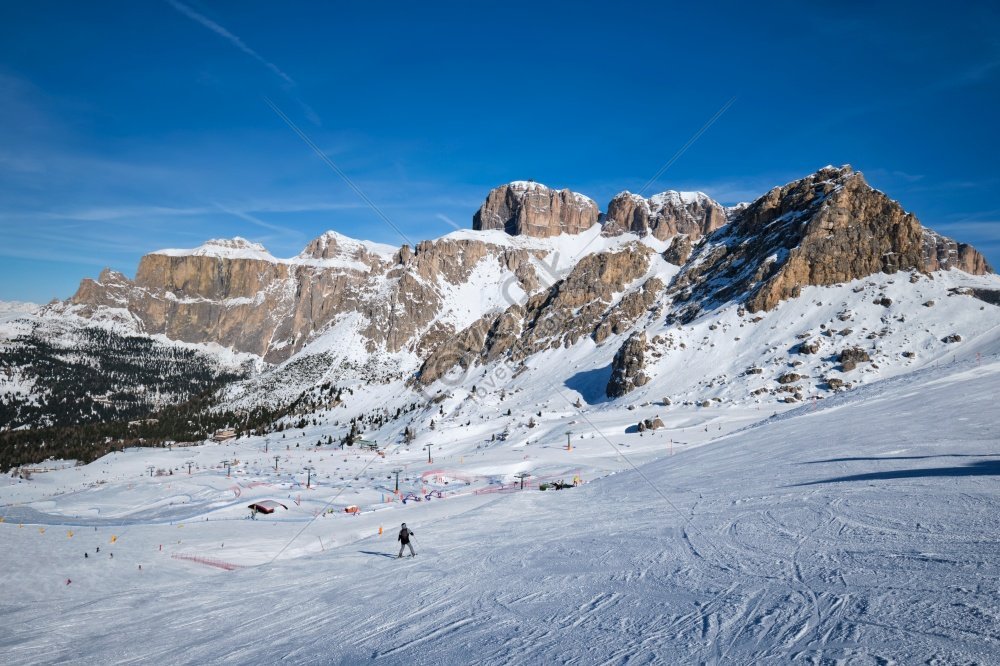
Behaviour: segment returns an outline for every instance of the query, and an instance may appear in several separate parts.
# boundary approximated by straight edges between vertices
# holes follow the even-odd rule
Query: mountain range
[[[147,337],[166,345],[185,344],[212,359],[226,353],[229,368],[242,367],[238,379],[228,374],[215,403],[228,409],[287,406],[331,382],[386,394],[379,416],[343,406],[353,418],[379,423],[379,436],[391,439],[436,420],[462,424],[462,409],[431,408],[423,415],[398,416],[416,402],[496,401],[525,414],[558,392],[568,404],[617,409],[639,402],[669,405],[786,404],[825,396],[877,378],[903,373],[952,355],[1000,323],[997,306],[1000,281],[979,251],[926,228],[897,202],[869,185],[861,172],[833,166],[771,190],[751,203],[725,207],[701,192],[664,192],[647,197],[627,191],[615,196],[603,210],[588,196],[530,181],[516,181],[493,189],[473,216],[471,229],[399,247],[351,239],[330,230],[310,243],[298,256],[282,260],[246,239],[210,240],[195,250],[165,249],[143,256],[133,279],[107,268],[95,279],[84,279],[72,298],[25,314],[42,333],[53,321]],[[541,377],[549,395],[511,398]],[[8,367],[8,376],[31,375],[30,367]]]

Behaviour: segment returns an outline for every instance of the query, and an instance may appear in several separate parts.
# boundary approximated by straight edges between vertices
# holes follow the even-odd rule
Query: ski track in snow
[[[708,444],[645,464],[642,471],[683,515],[678,515],[635,472],[625,471],[566,492],[517,492],[431,502],[384,518],[390,525],[401,516],[415,528],[417,558],[395,561],[394,530],[259,566],[226,572],[168,558],[154,549],[183,531],[170,523],[172,507],[145,495],[140,512],[116,523],[56,516],[61,501],[83,502],[78,493],[54,499],[48,510],[7,505],[0,531],[3,557],[0,648],[4,663],[182,664],[329,663],[441,664],[446,663],[991,663],[999,653],[997,588],[1000,557],[995,522],[1000,507],[997,399],[998,367],[955,364],[872,384],[824,401],[822,407],[796,409]],[[283,530],[281,523],[225,521],[200,525],[191,517],[177,552],[223,538],[229,543],[211,556],[237,560],[253,551],[251,530]],[[102,545],[113,532],[125,533],[113,559],[79,557],[90,527],[98,528]],[[62,529],[78,529],[73,539],[57,538]],[[51,540],[37,531],[46,522]]]

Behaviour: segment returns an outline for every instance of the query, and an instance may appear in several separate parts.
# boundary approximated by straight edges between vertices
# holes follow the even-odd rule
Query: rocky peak
[[[473,230],[498,229],[515,236],[551,237],[563,233],[576,234],[588,229],[598,222],[600,214],[598,207],[592,199],[567,189],[555,190],[535,181],[515,181],[491,190],[485,201],[473,217]]]
[[[102,306],[112,308],[120,308],[127,305],[128,295],[131,282],[125,275],[109,268],[104,268],[96,281],[88,278],[82,280],[77,292],[69,301],[74,304],[86,304],[94,306]]]
[[[980,275],[995,272],[983,256],[973,246],[963,243],[959,243],[952,239],[925,228],[923,237],[924,257],[924,268],[928,271],[939,270],[958,269],[974,275]]]
[[[354,239],[333,231],[328,231],[309,243],[294,261],[314,265],[337,266],[362,270],[370,269],[382,261],[392,261],[394,256],[400,252],[400,248]]]
[[[879,271],[961,269],[975,274],[991,271],[982,256],[972,248],[922,228],[916,219],[848,167],[826,167],[812,175],[772,190],[749,205],[725,209],[701,193],[668,192],[646,198],[626,192],[614,198],[609,210],[628,231],[672,238],[664,244],[644,240],[593,238],[600,244],[561,263],[554,283],[554,257],[562,242],[463,232],[398,248],[353,239],[328,231],[291,259],[276,259],[263,246],[241,238],[212,240],[195,249],[158,251],[141,258],[134,282],[111,270],[83,282],[67,307],[84,316],[100,316],[102,307],[126,310],[145,332],[190,342],[212,342],[279,362],[290,358],[316,337],[334,328],[368,351],[411,354],[425,362],[419,381],[431,382],[458,362],[485,363],[505,355],[515,362],[556,347],[568,347],[589,336],[596,344],[619,343],[643,317],[668,306],[662,294],[669,289],[671,317],[686,320],[711,307],[738,300],[750,311],[770,309],[808,285],[827,285],[865,277]],[[584,196],[522,180],[493,190],[475,217],[476,228],[540,237],[585,231],[598,221],[597,206]],[[661,260],[683,267],[668,287],[663,283],[676,273]]]
[[[702,192],[665,191],[648,198],[626,191],[615,196],[609,204],[604,223],[603,233],[611,236],[629,232],[642,236],[651,235],[661,240],[666,240],[679,234],[685,234],[694,240],[721,227],[727,220],[726,209]]]
[[[901,270],[935,271],[942,263],[927,257],[939,255],[937,236],[926,236],[918,220],[886,195],[868,185],[863,176],[847,165],[839,167],[828,166],[805,178],[775,188],[733,216],[732,221],[697,247],[673,286],[682,321],[695,317],[701,310],[742,298],[750,311],[769,310],[785,299],[796,297],[804,286],[842,283],[880,272],[892,273]],[[952,266],[964,266],[981,273],[989,267],[972,248],[960,251],[956,246]],[[927,246],[933,240],[933,253]]]
[[[123,274],[110,268],[104,268],[100,273],[97,282],[103,285],[118,284],[123,284],[128,282],[128,278]]]
[[[309,243],[298,256],[318,259],[341,258],[345,256],[352,256],[362,252],[361,244],[333,231],[328,231]]]

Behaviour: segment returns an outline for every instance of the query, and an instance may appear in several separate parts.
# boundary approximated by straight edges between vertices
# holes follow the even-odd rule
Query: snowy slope
[[[833,663],[996,662],[996,602],[996,390],[1000,383],[1000,277],[952,271],[880,273],[828,287],[805,287],[772,309],[755,313],[738,298],[705,299],[689,311],[671,282],[680,269],[660,255],[670,244],[651,236],[604,236],[596,225],[582,233],[540,239],[494,231],[459,231],[410,251],[355,240],[329,231],[292,259],[275,259],[264,247],[239,238],[153,254],[258,260],[309,273],[305,281],[277,280],[269,307],[263,291],[218,300],[220,317],[231,307],[268,308],[275,319],[291,317],[298,288],[314,286],[324,272],[359,280],[348,304],[303,334],[264,332],[259,350],[296,352],[277,366],[218,347],[156,341],[209,352],[220,368],[255,365],[252,377],[222,389],[215,408],[248,413],[262,405],[289,406],[271,434],[169,449],[128,449],[79,467],[52,461],[0,480],[0,554],[6,557],[0,654],[13,663],[63,662],[440,663],[486,662]],[[110,299],[90,321],[67,309],[0,308],[0,349],[33,330],[52,342],[58,356],[77,356],[85,330],[95,326],[124,337],[142,331],[139,318]],[[614,400],[605,394],[616,353],[636,330],[645,333],[636,388]],[[503,312],[512,313],[508,338],[531,349],[462,347],[461,334]],[[0,374],[0,397],[20,400],[45,395],[21,363]],[[473,359],[444,357],[454,370],[427,387],[416,380],[431,349],[450,350],[449,341]],[[417,531],[418,560],[390,562],[394,531],[403,519]],[[649,247],[649,262],[609,261],[603,266],[628,278],[604,281],[600,262],[579,262],[595,252],[642,259]],[[352,430],[381,445],[381,455],[338,446]],[[248,521],[247,504],[267,499],[286,505],[275,514]],[[698,203],[704,194],[672,192],[649,200],[658,206]],[[337,280],[309,297],[319,306],[338,298]],[[406,318],[415,323],[398,345],[389,342]],[[423,270],[387,269],[423,255]],[[582,486],[559,492],[539,488],[562,480]],[[757,269],[741,260],[731,266],[737,276]],[[516,182],[525,193],[544,186]]]
[[[41,307],[40,305],[28,302],[14,301],[0,301],[0,319],[6,319],[10,317],[15,317],[27,314],[31,314],[37,312]]]
[[[129,421],[168,404],[182,402],[214,386],[208,380],[212,376],[216,385],[263,369],[260,359],[215,344],[197,345],[171,340],[162,335],[144,336],[132,317],[124,310],[100,319],[88,319],[69,313],[43,313],[22,309],[8,315],[0,314],[0,431],[51,426],[71,426],[108,420]],[[5,440],[1,468],[25,459],[43,460],[47,452],[42,449],[33,454],[9,455],[18,445]]]
[[[910,283],[907,275],[879,275],[844,285],[804,289],[802,297],[759,315],[740,314],[737,306],[710,313],[685,326],[667,325],[659,309],[640,322],[652,342],[645,366],[650,382],[618,400],[607,400],[605,390],[618,344],[614,339],[600,346],[587,338],[570,347],[547,351],[516,363],[504,360],[473,368],[416,392],[402,380],[370,384],[355,374],[353,380],[336,373],[337,364],[322,365],[321,382],[332,378],[355,391],[337,409],[316,415],[342,437],[347,420],[379,412],[392,416],[402,408],[402,416],[368,432],[369,437],[385,442],[400,442],[404,427],[411,426],[418,432],[416,443],[474,440],[485,446],[492,436],[508,429],[514,442],[559,438],[588,419],[613,422],[612,432],[625,433],[642,419],[660,417],[669,425],[683,423],[692,415],[700,422],[729,422],[739,413],[761,418],[805,402],[828,399],[839,392],[954,360],[972,360],[1000,334],[1000,309],[952,290],[971,285],[998,285],[996,276],[976,277],[951,270]],[[857,347],[868,353],[872,360],[846,372],[837,358],[841,350]],[[801,342],[816,342],[819,351],[807,355],[796,350]],[[957,333],[959,342],[944,341]],[[416,401],[418,410],[404,411]],[[799,379],[782,384],[792,375]]]
[[[1000,652],[996,623],[998,472],[996,392],[1000,386],[1000,346],[995,336],[980,346],[981,359],[933,366],[802,407],[702,446],[631,453],[625,434],[585,441],[572,452],[540,448],[538,456],[613,462],[621,451],[634,462],[660,457],[636,469],[619,459],[620,473],[562,492],[515,491],[452,495],[420,503],[394,504],[354,517],[339,513],[310,521],[309,509],[332,491],[325,480],[315,490],[267,489],[291,508],[277,518],[237,519],[246,497],[234,498],[230,485],[262,498],[261,486],[226,477],[217,460],[238,455],[245,470],[260,441],[171,452],[129,451],[84,467],[38,475],[37,482],[4,483],[0,551],[4,555],[1,646],[7,663],[270,663],[544,663],[559,662],[764,663],[992,663]],[[394,562],[393,528],[405,520],[416,532],[417,559]],[[145,464],[166,464],[165,455],[178,465],[195,456],[205,465],[192,476],[145,477]],[[375,464],[382,470],[406,460],[408,477],[433,468],[401,449]],[[208,561],[259,566],[229,571],[202,563]],[[482,453],[482,464],[497,467],[500,451]],[[450,464],[471,474],[473,465],[453,460]],[[326,451],[319,455],[343,467],[342,459]]]
[[[447,234],[434,242],[477,241],[494,248],[479,261],[466,281],[456,284],[439,277],[433,286],[441,299],[438,315],[430,327],[441,325],[458,332],[487,314],[501,312],[515,303],[523,303],[531,294],[524,293],[511,271],[499,265],[495,255],[506,248],[532,251],[531,263],[539,282],[538,289],[547,289],[566,276],[583,257],[598,253],[620,251],[631,243],[639,242],[661,253],[668,244],[651,236],[639,238],[632,234],[610,237],[602,236],[600,225],[579,234],[563,234],[548,238],[509,235],[500,230],[483,231],[461,230]],[[392,375],[408,378],[419,369],[424,357],[413,348],[391,353],[378,349],[371,351],[369,342],[362,333],[368,322],[360,313],[340,318],[318,334],[295,356],[261,375],[227,390],[222,398],[227,406],[243,407],[289,400],[326,381],[337,381],[363,390],[371,380],[379,384]],[[401,381],[391,393],[396,400],[392,408],[422,398],[420,394],[402,386]],[[375,301],[385,298],[395,286],[395,279],[384,279],[373,284],[369,297]],[[667,282],[677,268],[658,259],[661,276]],[[343,248],[362,243],[330,232],[320,239],[333,235]]]

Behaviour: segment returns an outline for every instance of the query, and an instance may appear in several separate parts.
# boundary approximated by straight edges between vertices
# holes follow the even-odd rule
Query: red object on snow
[[[273,513],[279,507],[287,510],[288,507],[278,502],[271,500],[265,500],[247,506],[251,510],[256,509],[259,513],[269,514]]]

